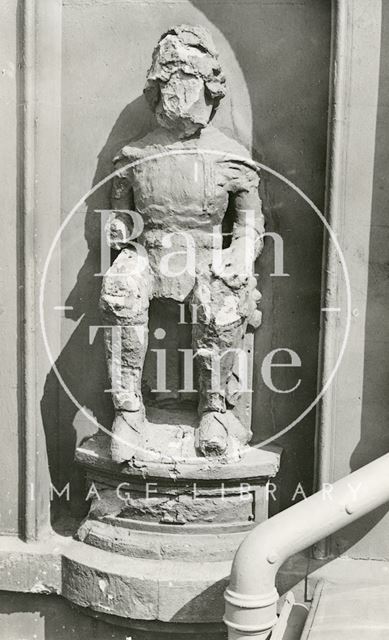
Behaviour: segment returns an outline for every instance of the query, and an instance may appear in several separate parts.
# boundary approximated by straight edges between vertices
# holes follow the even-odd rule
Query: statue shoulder
[[[228,135],[221,130],[209,125],[204,131],[201,137],[201,146],[210,148],[211,149],[219,150],[225,153],[234,153],[250,158],[250,153],[245,147],[232,137]]]
[[[209,138],[209,148],[222,152],[222,159],[217,161],[223,168],[222,170],[224,174],[228,191],[235,193],[246,191],[257,191],[259,184],[259,165],[253,160],[250,151],[240,143],[220,130],[215,129],[212,133],[212,142]]]
[[[115,165],[119,164],[120,165],[127,164],[137,160],[155,151],[155,147],[163,146],[169,143],[169,138],[167,132],[158,128],[157,128],[145,134],[142,138],[136,139],[124,146],[114,158],[113,161]]]
[[[258,166],[252,158],[250,151],[243,145],[235,139],[222,131],[213,127],[210,127],[207,137],[204,141],[204,146],[206,146],[210,149],[220,151],[225,155],[225,160],[236,164],[244,168],[258,173]]]
[[[137,160],[141,155],[141,150],[135,142],[124,146],[113,158],[113,162],[116,168],[120,166],[125,165]]]

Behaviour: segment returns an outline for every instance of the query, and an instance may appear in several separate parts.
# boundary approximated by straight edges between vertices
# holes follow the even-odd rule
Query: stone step
[[[351,584],[337,585],[326,582],[319,582],[316,588],[310,612],[305,625],[301,640],[388,640],[389,636],[389,588],[387,584]]]

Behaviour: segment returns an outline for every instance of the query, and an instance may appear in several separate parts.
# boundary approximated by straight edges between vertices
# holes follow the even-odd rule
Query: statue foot
[[[249,442],[252,436],[252,432],[243,426],[242,424],[232,411],[229,410],[224,413],[212,411],[203,414],[198,428],[197,439],[197,446],[203,455],[209,457],[219,456],[226,453],[230,439],[234,438],[243,446]]]
[[[204,456],[211,457],[219,456],[224,454],[227,448],[228,442],[228,433],[223,418],[225,414],[224,414],[213,411],[202,414],[197,434],[197,446],[198,448]]]
[[[142,429],[144,425],[145,417],[145,412],[143,407],[138,411],[134,412],[124,411],[117,412],[112,426],[111,455],[113,461],[121,463],[129,460],[135,455],[142,444]]]
[[[141,411],[142,407],[142,402],[140,394],[134,391],[128,392],[130,391],[120,392],[120,391],[115,394],[114,400],[114,404],[118,411],[131,412],[137,412]]]

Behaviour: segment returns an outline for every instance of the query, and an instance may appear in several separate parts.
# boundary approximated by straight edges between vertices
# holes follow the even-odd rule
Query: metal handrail
[[[229,586],[224,594],[226,604],[224,621],[228,628],[228,640],[267,640],[277,620],[277,603],[279,596],[275,586],[276,575],[281,565],[291,556],[305,549],[389,501],[389,455],[388,453],[333,484],[324,486],[322,490],[260,524],[250,532],[240,545],[233,562]]]

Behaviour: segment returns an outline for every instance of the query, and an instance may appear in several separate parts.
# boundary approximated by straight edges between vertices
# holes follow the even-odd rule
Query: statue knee
[[[148,317],[149,297],[147,283],[147,277],[138,273],[126,272],[123,268],[123,259],[119,262],[118,257],[106,274],[103,279],[99,306],[102,314],[105,319],[113,319],[114,322],[130,322],[134,324],[142,324],[147,321]]]

